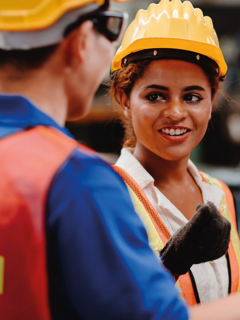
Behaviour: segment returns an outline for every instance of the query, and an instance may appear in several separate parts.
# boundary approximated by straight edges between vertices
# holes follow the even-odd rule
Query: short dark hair
[[[58,46],[58,44],[53,45],[39,48],[36,48],[28,50],[4,50],[0,49],[0,68],[8,64],[13,66],[17,69],[22,70],[31,69],[35,69],[41,67],[47,60],[55,51]]]

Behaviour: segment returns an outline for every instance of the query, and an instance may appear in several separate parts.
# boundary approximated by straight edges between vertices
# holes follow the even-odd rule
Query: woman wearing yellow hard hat
[[[126,32],[121,46],[117,52],[112,63],[111,74],[112,78],[111,97],[123,110],[122,120],[125,128],[125,138],[121,155],[115,166],[116,171],[121,175],[127,184],[136,210],[146,226],[150,244],[155,252],[161,251],[166,241],[190,220],[194,216],[197,204],[211,201],[231,224],[231,237],[228,252],[219,258],[210,262],[193,265],[189,272],[179,277],[178,282],[184,297],[190,305],[223,297],[240,290],[240,244],[236,224],[235,211],[231,191],[220,181],[200,172],[190,160],[190,154],[203,138],[211,116],[213,102],[218,90],[220,81],[225,79],[227,68],[211,18],[205,17],[200,9],[194,9],[189,0],[183,3],[179,0],[163,0],[158,4],[151,4],[147,10],[140,10]],[[208,231],[205,236],[221,243],[221,239],[215,238],[215,234]]]

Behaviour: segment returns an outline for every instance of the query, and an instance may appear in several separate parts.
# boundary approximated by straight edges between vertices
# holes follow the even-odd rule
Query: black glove
[[[189,271],[189,270],[192,265],[214,260],[224,255],[227,251],[229,246],[231,225],[228,220],[221,215],[216,207],[211,201],[206,204],[198,204],[196,208],[196,213],[186,225],[178,230],[169,240],[160,252],[163,264],[174,276],[182,275]]]

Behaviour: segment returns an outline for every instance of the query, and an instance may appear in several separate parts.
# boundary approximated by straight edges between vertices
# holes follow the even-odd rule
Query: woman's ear
[[[213,99],[211,105],[209,113],[209,122],[211,120],[212,116],[213,108],[213,104],[215,99]]]
[[[209,121],[211,120],[213,110],[213,106],[215,102],[217,95],[217,93],[215,93],[212,98],[211,101],[211,106],[210,110]]]
[[[120,104],[123,110],[123,113],[126,118],[131,119],[131,113],[130,104],[130,100],[127,96],[125,92],[123,90],[119,90],[118,92],[118,96]]]

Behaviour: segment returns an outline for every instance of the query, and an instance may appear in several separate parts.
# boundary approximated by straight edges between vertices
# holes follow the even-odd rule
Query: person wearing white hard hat
[[[115,169],[125,181],[130,191],[135,207],[146,226],[152,248],[159,256],[160,252],[164,265],[174,274],[181,275],[178,279],[178,285],[189,306],[217,299],[240,290],[240,244],[237,229],[235,209],[232,194],[224,183],[199,171],[190,159],[190,154],[202,139],[207,129],[212,111],[212,105],[218,91],[220,81],[225,79],[227,68],[211,18],[205,17],[200,9],[195,9],[188,0],[183,3],[179,0],[163,0],[156,4],[151,4],[147,10],[139,10],[134,20],[126,31],[122,43],[113,60],[111,69],[112,79],[111,93],[113,102],[121,106],[120,115],[125,128],[124,147],[116,164]],[[196,219],[195,213],[197,205],[211,201],[219,210],[221,215],[231,223],[231,238],[228,251],[225,246],[226,234],[219,237],[214,230],[218,219],[211,226],[209,220],[199,223],[199,229],[188,238],[185,249],[180,252],[178,263],[165,256],[167,252],[163,247],[168,239],[187,223],[192,218]],[[202,234],[216,247],[208,246],[203,250]],[[220,248],[224,248],[219,256],[215,255]]]

